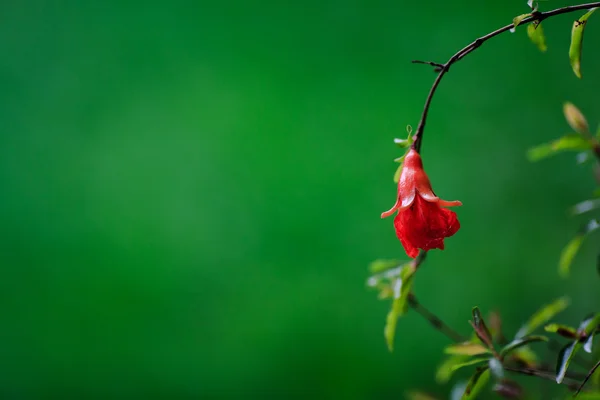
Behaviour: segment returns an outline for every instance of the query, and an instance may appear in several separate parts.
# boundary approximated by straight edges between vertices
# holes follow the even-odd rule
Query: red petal
[[[410,257],[415,257],[418,253],[418,248],[428,250],[436,248],[440,249],[444,249],[444,238],[454,235],[460,227],[460,225],[455,212],[440,207],[437,203],[428,202],[419,196],[417,196],[412,206],[404,211],[399,212],[394,221],[396,232],[406,251]]]

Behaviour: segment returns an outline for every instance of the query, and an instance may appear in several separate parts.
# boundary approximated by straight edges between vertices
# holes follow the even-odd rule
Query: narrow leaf
[[[579,133],[589,134],[589,126],[586,119],[578,108],[573,104],[569,102],[565,102],[563,106],[563,112],[568,123],[572,129]]]
[[[394,175],[393,179],[394,183],[398,183],[400,179],[401,174],[403,166],[403,164],[400,164],[396,170],[394,174]],[[402,158],[400,162],[402,162],[403,158]]]
[[[401,261],[394,259],[377,259],[369,264],[369,271],[373,274],[380,273],[399,266],[401,265]]]
[[[577,215],[585,213],[596,209],[600,207],[600,199],[591,199],[579,203],[573,206],[571,210],[572,215]]]
[[[466,355],[470,356],[482,354],[489,353],[489,349],[478,343],[466,342],[454,344],[447,346],[444,350],[445,354],[456,355]]]
[[[531,41],[537,46],[540,51],[545,52],[547,49],[546,40],[543,29],[542,24],[536,21],[527,26],[527,33]]]
[[[584,319],[580,324],[578,331],[579,334],[586,337],[594,332],[598,327],[600,323],[600,314],[592,314]]]
[[[558,139],[548,143],[542,144],[528,150],[527,156],[530,161],[535,162],[564,151],[574,150],[577,151],[588,150],[592,148],[592,144],[585,138],[578,134],[568,134]]]
[[[513,27],[515,27],[515,28],[520,24],[522,20],[532,15],[530,14],[532,13],[528,13],[526,14],[522,14],[517,16],[513,18]]]
[[[464,393],[461,400],[471,399],[475,399],[488,382],[490,377],[490,370],[486,367],[479,367],[471,377],[467,385]]]
[[[472,366],[475,365],[486,362],[489,362],[490,358],[488,357],[486,358],[475,358],[465,362],[453,365],[451,368],[453,372],[464,367]]]
[[[435,378],[437,383],[443,384],[448,382],[457,368],[454,366],[460,365],[466,362],[470,358],[467,356],[459,355],[455,355],[450,357],[445,360],[439,365],[437,369]]]
[[[592,334],[588,336],[583,345],[583,347],[584,351],[591,354],[592,352],[592,348],[594,336],[593,334]]]
[[[581,58],[584,30],[588,19],[595,10],[595,8],[593,8],[573,23],[570,46],[569,51],[569,57],[570,61],[573,71],[578,78],[582,78],[581,69]]]
[[[411,391],[406,393],[406,399],[409,400],[438,400],[438,398],[434,396],[424,392],[418,391]]]
[[[566,338],[573,339],[577,337],[577,330],[569,326],[560,324],[553,323],[553,324],[546,325],[544,328],[547,332],[555,333]]]
[[[562,348],[558,355],[556,371],[557,371],[556,382],[560,384],[564,379],[569,365],[573,357],[581,347],[581,343],[577,341],[574,341]]]
[[[537,336],[528,336],[514,340],[510,343],[505,346],[500,352],[500,356],[503,357],[508,354],[517,349],[530,343],[538,342],[543,341],[549,341],[545,336]]]
[[[564,247],[560,257],[559,264],[559,274],[563,277],[567,277],[569,274],[571,265],[573,260],[582,244],[585,236],[580,234],[576,236]]]
[[[489,368],[492,374],[498,379],[502,379],[504,376],[504,370],[502,364],[499,360],[495,358],[490,358],[488,364]]]
[[[534,352],[527,346],[523,346],[510,353],[507,357],[509,357],[515,361],[521,364],[530,368],[535,368],[538,364],[538,358],[535,352]]]
[[[394,296],[391,309],[387,315],[386,324],[384,328],[384,335],[389,350],[393,351],[394,340],[397,322],[397,319],[401,316],[405,314],[408,307],[407,299],[412,289],[414,273],[414,269],[410,264],[406,264],[402,268],[400,275],[395,281],[393,286]]]
[[[556,315],[568,307],[570,301],[568,297],[561,297],[551,303],[544,306],[534,313],[526,323],[521,327],[516,336],[516,338],[521,338],[532,333],[540,326],[546,323]]]
[[[471,323],[477,336],[483,343],[487,345],[488,348],[493,348],[492,337],[490,332],[486,325],[484,320],[478,307],[474,307],[472,310],[472,314],[473,320]]]
[[[590,220],[570,242],[564,247],[560,257],[559,264],[559,274],[563,277],[567,277],[570,271],[570,267],[574,258],[579,250],[586,236],[590,233],[600,228],[600,224],[595,220]]]

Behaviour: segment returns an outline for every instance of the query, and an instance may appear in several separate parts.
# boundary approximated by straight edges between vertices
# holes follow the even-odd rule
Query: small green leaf
[[[407,400],[437,400],[437,398],[427,393],[419,391],[410,391],[405,394]]]
[[[513,18],[513,27],[515,27],[515,28],[520,24],[522,20],[532,15],[530,14],[532,13],[528,13],[526,14],[522,14],[517,16]]]
[[[588,150],[592,148],[592,145],[589,140],[578,134],[568,134],[558,139],[548,143],[542,144],[528,150],[527,156],[530,161],[535,162],[564,151],[572,150],[577,151]]]
[[[569,275],[570,269],[572,262],[583,242],[586,236],[590,233],[600,228],[600,224],[595,220],[590,220],[570,242],[564,247],[560,257],[559,264],[559,273],[562,277],[566,277]]]
[[[488,364],[490,370],[493,375],[498,379],[502,379],[504,376],[504,371],[502,363],[497,359],[495,358],[490,358]]]
[[[403,164],[400,164],[396,170],[396,171],[394,174],[393,181],[396,183],[398,183],[400,179],[401,174],[402,172]],[[403,159],[405,157],[402,157],[402,161]],[[402,162],[401,160],[400,162]]]
[[[570,271],[570,267],[574,258],[578,251],[584,239],[584,235],[577,235],[564,247],[560,257],[559,266],[559,272],[562,277],[567,277]]]
[[[412,289],[414,273],[415,270],[411,264],[407,264],[402,267],[399,277],[394,281],[393,287],[394,297],[391,308],[386,319],[386,324],[384,328],[384,335],[389,350],[393,352],[394,339],[398,317],[404,315],[408,307],[407,299]]]
[[[537,46],[540,51],[545,52],[547,49],[546,40],[543,29],[542,25],[539,21],[534,21],[527,26],[527,33],[531,41]]]
[[[489,380],[490,376],[490,370],[486,367],[479,367],[471,377],[467,385],[464,393],[461,400],[472,399],[476,399],[481,391],[485,386]]]
[[[533,368],[538,365],[538,358],[535,352],[534,352],[527,346],[523,346],[513,351],[507,356],[523,365],[528,367]]]
[[[369,264],[369,271],[373,274],[380,273],[397,267],[401,265],[401,261],[394,259],[377,259]]]
[[[398,147],[403,148],[407,148],[412,144],[410,138],[406,139],[402,139],[396,138],[395,137],[394,142]]]
[[[448,382],[457,368],[454,367],[465,363],[469,358],[468,356],[458,355],[454,355],[444,360],[437,368],[436,373],[435,379],[439,384],[443,384]]]
[[[589,199],[591,200],[586,200],[577,204],[572,207],[571,212],[573,215],[577,215],[585,213],[596,209],[600,207],[600,199]]]
[[[585,318],[580,324],[578,330],[578,334],[582,336],[586,337],[592,334],[597,329],[600,324],[600,314],[594,314]]]
[[[588,336],[588,337],[584,342],[583,347],[584,351],[591,354],[592,352],[592,348],[594,336],[593,334],[592,334]]]
[[[577,340],[568,344],[562,348],[558,355],[556,371],[557,371],[556,382],[560,384],[564,379],[569,365],[573,357],[581,347],[581,343]]]
[[[562,297],[549,304],[545,305],[532,315],[526,323],[521,327],[516,336],[516,338],[521,338],[532,333],[540,326],[546,323],[556,315],[568,307],[570,301],[568,297]]]
[[[489,361],[491,359],[489,357],[485,357],[483,358],[474,358],[462,363],[459,363],[452,366],[451,369],[453,372],[459,369],[466,367],[471,366]]]
[[[470,356],[482,354],[489,353],[489,349],[485,347],[479,343],[467,342],[452,344],[446,347],[443,351],[447,354],[454,355],[466,355]]]
[[[577,337],[577,330],[569,326],[560,324],[553,323],[553,324],[546,325],[544,328],[547,332],[555,333],[566,338],[572,339]]]
[[[544,341],[549,341],[545,336],[541,336],[537,335],[538,336],[528,336],[517,339],[514,340],[505,346],[500,352],[500,356],[503,357],[515,350],[530,343]]]
[[[472,310],[472,314],[473,320],[471,323],[477,336],[487,347],[491,349],[493,348],[492,337],[490,332],[486,325],[484,320],[478,307],[474,307]]]
[[[570,47],[569,50],[569,57],[570,61],[573,71],[578,78],[582,78],[581,69],[581,56],[584,32],[585,27],[588,19],[595,10],[595,8],[593,8],[573,23]]]
[[[585,391],[587,392],[582,392],[577,395],[576,399],[579,400],[600,400],[600,391],[590,392]],[[574,396],[570,393],[566,399],[567,400],[572,400]],[[596,374],[593,376],[600,376],[600,374]]]
[[[589,134],[589,126],[586,119],[579,109],[573,104],[569,102],[565,102],[563,106],[563,112],[568,123],[572,129],[579,133],[585,134]]]

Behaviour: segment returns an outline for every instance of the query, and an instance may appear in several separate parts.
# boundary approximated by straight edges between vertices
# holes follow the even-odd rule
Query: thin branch
[[[438,317],[420,304],[412,292],[408,297],[408,303],[412,309],[414,309],[417,313],[423,317],[437,330],[449,338],[454,342],[462,342],[466,340],[463,336],[458,333],[451,328]]]
[[[583,381],[579,387],[578,387],[574,396],[577,396],[590,378],[594,373],[600,366],[600,361],[598,361],[592,368],[588,373]]]
[[[444,64],[436,63],[437,62],[426,61],[416,60],[412,60],[412,63],[418,64],[422,64],[429,65],[435,67],[434,71],[439,73],[444,66]]]
[[[520,368],[510,367],[504,366],[504,370],[517,373],[524,375],[533,376],[552,381],[556,383],[556,379],[554,374],[549,373],[542,371],[530,368]],[[566,378],[562,383],[562,384],[566,386],[570,389],[574,391],[578,389],[579,385],[578,381],[568,382]]]
[[[420,152],[424,130],[431,102],[436,90],[445,74],[447,73],[452,65],[479,47],[488,40],[504,32],[511,30],[515,25],[509,24],[477,39],[456,53],[444,64],[439,64],[439,73],[432,86],[426,99],[423,111],[414,138],[415,140],[413,145],[416,151]],[[535,12],[530,16],[521,20],[520,26],[535,21],[540,22],[550,17],[562,14],[596,7],[600,7],[600,2],[594,2],[592,3],[583,4],[572,6],[568,6],[545,12]]]

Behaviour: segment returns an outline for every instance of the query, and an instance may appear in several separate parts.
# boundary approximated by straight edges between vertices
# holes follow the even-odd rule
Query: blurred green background
[[[428,66],[410,64],[411,58],[442,62],[464,45],[527,11],[526,0],[429,2],[311,0],[302,2],[76,1],[4,1],[0,6],[0,194],[1,241],[0,390],[3,398],[59,398],[67,394],[81,398],[397,398],[414,386],[445,394],[452,386],[436,387],[433,378],[447,340],[412,312],[399,322],[395,353],[389,354],[382,337],[387,305],[364,287],[370,260],[405,256],[390,220],[378,217],[395,202],[394,159],[401,154],[391,139],[404,136],[407,123],[416,126],[434,74]],[[580,107],[595,128],[600,118],[600,54],[590,50],[600,44],[600,23],[592,17],[586,35],[581,82],[570,70],[567,54],[573,14],[545,22],[549,51],[542,55],[527,39],[524,29],[497,37],[451,69],[434,99],[423,145],[424,162],[437,194],[450,200],[461,199],[461,231],[446,242],[447,250],[432,252],[417,278],[415,289],[421,302],[466,335],[471,306],[502,312],[509,336],[537,307],[567,292],[574,304],[560,321],[574,323],[599,306],[599,279],[594,270],[598,238],[589,240],[576,259],[571,279],[564,281],[556,275],[559,251],[584,220],[568,216],[567,207],[588,197],[595,186],[588,166],[578,166],[569,154],[531,165],[525,158],[526,148],[569,132],[560,109],[567,99]],[[553,1],[542,3],[542,10],[575,3]]]

